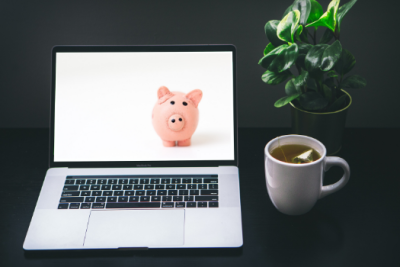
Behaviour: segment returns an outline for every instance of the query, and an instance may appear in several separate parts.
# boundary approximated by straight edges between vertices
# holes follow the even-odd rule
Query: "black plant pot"
[[[320,113],[309,112],[298,108],[290,101],[291,109],[292,132],[296,134],[305,135],[315,138],[322,142],[325,146],[327,150],[327,155],[334,155],[340,151],[341,147],[343,132],[347,115],[347,111],[352,102],[351,96],[345,91],[341,89],[341,91],[348,96],[346,107],[340,110],[332,112]]]

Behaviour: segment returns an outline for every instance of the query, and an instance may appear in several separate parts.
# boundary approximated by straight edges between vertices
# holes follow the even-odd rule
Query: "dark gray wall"
[[[228,1],[205,0],[201,1],[82,1],[19,1],[13,0],[0,2],[1,53],[0,66],[0,127],[49,127],[51,53],[51,48],[55,45],[130,45],[153,44],[224,44],[231,43],[237,46],[237,84],[239,100],[239,127],[285,127],[290,125],[289,107],[277,109],[273,107],[273,103],[284,94],[283,86],[269,86],[260,81],[263,70],[257,63],[267,42],[263,29],[266,22],[273,19],[281,19],[281,15],[292,0]],[[399,60],[398,49],[398,9],[395,1],[383,0],[379,1],[359,0],[344,19],[341,39],[342,45],[355,55],[357,62],[353,72],[363,76],[368,80],[367,88],[349,90],[353,98],[353,104],[348,115],[347,127],[400,127],[400,113],[397,105],[400,94],[397,64]],[[330,0],[319,0],[325,11]]]

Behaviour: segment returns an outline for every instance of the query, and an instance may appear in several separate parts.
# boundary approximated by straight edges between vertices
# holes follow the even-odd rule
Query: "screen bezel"
[[[238,137],[237,114],[236,72],[236,49],[234,45],[156,45],[152,46],[55,46],[52,50],[52,70],[51,93],[50,135],[49,152],[49,168],[56,167],[89,168],[93,167],[97,168],[120,167],[204,167],[231,166],[238,166]],[[101,161],[79,162],[64,162],[54,161],[54,146],[55,112],[55,91],[56,53],[60,52],[113,52],[232,52],[233,80],[233,96],[234,102],[233,106],[234,122],[234,160],[213,160],[161,161]]]

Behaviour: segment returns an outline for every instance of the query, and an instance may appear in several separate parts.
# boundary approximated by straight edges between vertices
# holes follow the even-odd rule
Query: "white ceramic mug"
[[[326,148],[321,142],[311,137],[300,135],[286,135],[275,138],[268,143],[265,148],[265,168],[267,189],[271,200],[276,208],[281,212],[288,215],[299,215],[308,212],[315,204],[319,199],[337,191],[346,185],[350,176],[350,168],[347,162],[340,157],[326,156]],[[288,144],[301,144],[312,148],[318,152],[321,156],[319,159],[310,163],[298,164],[287,163],[276,159],[269,154],[277,147]],[[340,166],[344,171],[343,177],[337,182],[331,185],[323,186],[323,180],[324,174],[329,168],[335,165]]]

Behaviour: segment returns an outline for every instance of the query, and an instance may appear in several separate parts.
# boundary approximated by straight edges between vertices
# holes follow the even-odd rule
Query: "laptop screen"
[[[234,85],[233,51],[166,51],[150,51],[114,52],[104,51],[102,52],[57,52],[53,55],[55,59],[54,79],[54,162],[115,162],[138,161],[227,161],[235,160]]]

